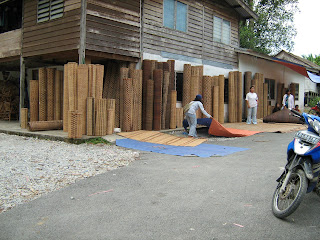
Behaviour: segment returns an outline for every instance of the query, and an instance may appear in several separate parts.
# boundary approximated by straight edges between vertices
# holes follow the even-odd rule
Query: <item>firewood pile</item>
[[[0,81],[0,120],[17,120],[19,115],[19,86],[15,84],[15,82],[13,78],[9,78],[6,80]]]

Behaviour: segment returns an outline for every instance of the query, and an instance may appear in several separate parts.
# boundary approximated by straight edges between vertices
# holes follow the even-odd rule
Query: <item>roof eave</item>
[[[252,19],[256,20],[258,19],[258,15],[245,3],[241,0],[225,0],[228,4],[238,12],[242,18],[247,19]]]

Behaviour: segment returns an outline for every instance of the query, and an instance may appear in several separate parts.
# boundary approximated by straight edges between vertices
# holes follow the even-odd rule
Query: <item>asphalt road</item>
[[[21,205],[0,214],[0,239],[109,239],[113,240],[186,239],[198,240],[241,239],[320,239],[320,198],[314,193],[308,194],[296,212],[284,220],[276,219],[271,212],[271,200],[276,184],[275,179],[279,176],[286,161],[286,148],[294,133],[262,133],[248,137],[214,142],[210,144],[250,148],[249,150],[222,157],[201,158],[197,157],[182,157],[145,152],[141,154],[141,159],[125,167],[81,181],[28,203]]]

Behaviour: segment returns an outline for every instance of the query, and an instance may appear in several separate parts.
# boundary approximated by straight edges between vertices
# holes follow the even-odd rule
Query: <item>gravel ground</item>
[[[75,182],[76,180],[90,177],[127,165],[139,157],[139,153],[124,149],[111,145],[100,144],[96,145],[88,144],[82,144],[78,145],[55,141],[51,141],[5,134],[0,134],[0,213],[14,207],[15,205],[30,201],[39,197],[44,194],[60,189]]]

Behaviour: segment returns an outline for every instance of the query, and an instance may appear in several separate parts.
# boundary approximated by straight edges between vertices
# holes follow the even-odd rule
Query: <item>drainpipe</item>
[[[142,0],[140,0],[140,58],[137,64],[137,69],[141,69],[142,68],[143,54],[143,7],[144,1]]]

